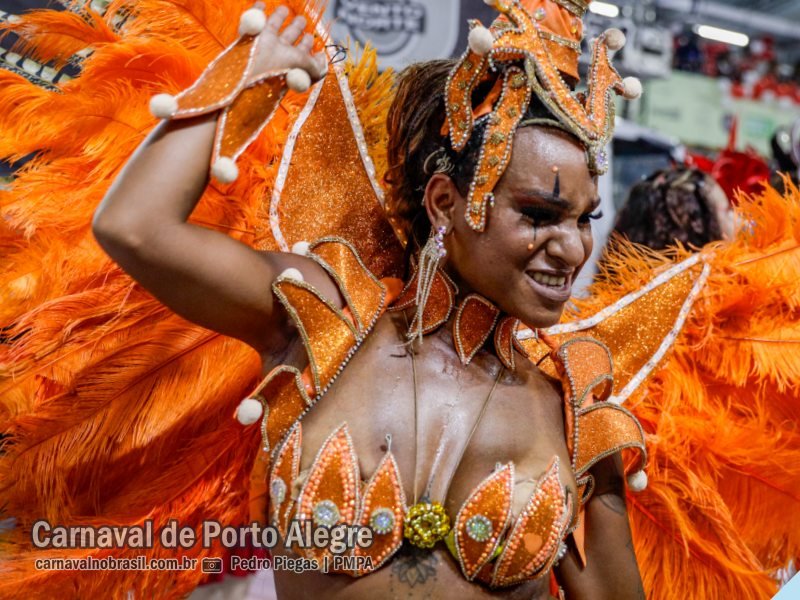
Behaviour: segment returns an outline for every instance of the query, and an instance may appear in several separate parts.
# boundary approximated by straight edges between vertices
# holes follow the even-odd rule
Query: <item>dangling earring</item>
[[[439,265],[447,254],[444,244],[444,237],[447,230],[443,225],[432,231],[425,245],[420,252],[417,271],[416,310],[415,316],[407,334],[407,338],[410,343],[423,336],[423,317],[425,309]]]

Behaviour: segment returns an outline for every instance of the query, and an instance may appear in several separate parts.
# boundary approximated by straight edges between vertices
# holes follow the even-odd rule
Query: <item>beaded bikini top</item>
[[[254,520],[267,521],[285,535],[291,520],[312,521],[316,526],[359,525],[372,528],[375,541],[368,547],[349,550],[350,554],[371,559],[352,564],[372,566],[346,571],[353,576],[362,576],[380,567],[401,547],[409,516],[397,464],[389,447],[374,473],[364,482],[346,423],[334,430],[319,450],[298,491],[291,492],[298,479],[302,445],[302,418],[325,394],[391,302],[391,289],[399,289],[398,280],[377,280],[363,264],[353,246],[341,238],[324,238],[311,245],[306,255],[322,266],[337,284],[347,305],[342,311],[306,282],[284,274],[273,283],[273,292],[293,319],[308,355],[309,368],[303,373],[289,364],[275,367],[250,395],[264,406],[261,420],[262,448],[251,478],[251,515]],[[514,464],[500,465],[474,489],[455,516],[447,544],[458,560],[465,577],[495,587],[512,585],[547,574],[557,558],[561,541],[578,526],[578,510],[592,494],[592,478],[588,470],[598,461],[624,448],[636,448],[644,458],[644,435],[636,419],[625,408],[603,401],[611,391],[611,360],[607,348],[591,338],[573,338],[551,352],[552,371],[563,383],[566,431],[571,465],[563,465],[555,458],[539,479],[520,513],[512,516],[511,504],[514,488]],[[506,366],[513,366],[513,346],[523,351],[516,338],[517,320],[506,318],[498,321],[499,311],[476,295],[473,302],[462,302],[456,324],[491,319],[490,327],[465,327],[458,349],[462,362],[467,364],[493,331],[498,356]],[[433,319],[425,324],[426,330],[445,322],[452,309],[453,285],[443,276],[437,278],[426,312]],[[559,471],[571,467],[578,484],[578,495],[574,500],[559,481]],[[328,549],[298,548],[297,553],[322,561]],[[403,308],[412,296],[413,280],[395,301],[393,308]],[[472,331],[484,334],[470,337]]]

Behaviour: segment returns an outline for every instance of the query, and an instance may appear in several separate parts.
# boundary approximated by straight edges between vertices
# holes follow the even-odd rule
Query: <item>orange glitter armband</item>
[[[254,140],[271,119],[288,89],[305,92],[311,84],[310,76],[302,69],[285,69],[254,74],[255,59],[261,43],[260,34],[267,20],[261,8],[253,8],[243,13],[239,29],[241,36],[209,64],[194,84],[176,95],[158,94],[151,99],[150,110],[154,116],[164,119],[185,119],[220,111],[211,160],[211,174],[222,183],[232,183],[238,176],[237,159]]]

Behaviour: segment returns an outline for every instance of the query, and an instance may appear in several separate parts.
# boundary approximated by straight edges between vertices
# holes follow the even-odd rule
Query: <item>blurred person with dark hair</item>
[[[614,232],[634,242],[656,250],[662,250],[678,242],[699,248],[712,241],[731,238],[734,228],[734,214],[726,194],[713,178],[697,169],[682,166],[658,171],[634,186],[624,206],[618,216]]]

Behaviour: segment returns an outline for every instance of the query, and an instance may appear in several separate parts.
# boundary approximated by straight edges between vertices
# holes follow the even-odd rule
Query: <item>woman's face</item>
[[[599,202],[596,183],[588,170],[584,148],[569,135],[552,128],[534,126],[520,129],[516,134],[510,163],[495,190],[495,206],[489,209],[485,232],[474,232],[465,220],[466,200],[457,192],[445,241],[447,252],[447,268],[462,289],[476,291],[494,302],[504,311],[532,327],[546,327],[558,322],[577,275],[591,254],[593,243],[591,222]]]

